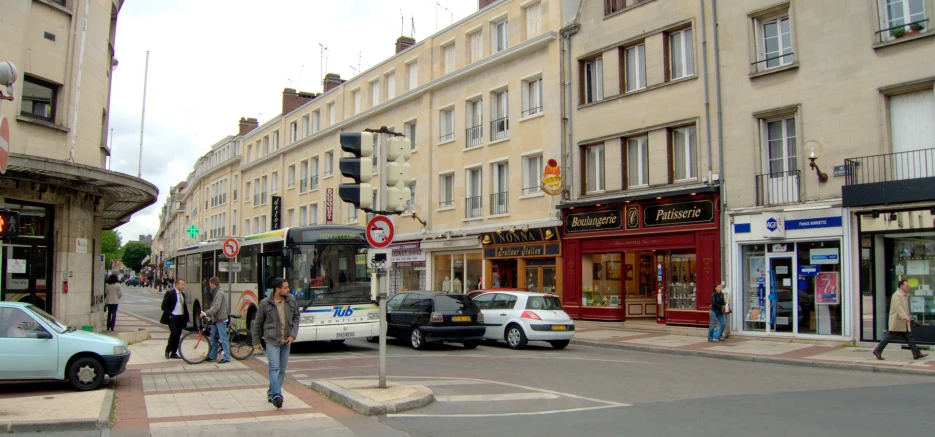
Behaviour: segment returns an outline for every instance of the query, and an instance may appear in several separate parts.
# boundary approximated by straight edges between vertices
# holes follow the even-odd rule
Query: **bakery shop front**
[[[561,295],[564,309],[572,318],[617,321],[643,318],[668,323],[708,326],[711,291],[721,278],[720,218],[717,193],[695,193],[643,201],[622,199],[592,204],[581,202],[561,205],[563,219],[562,242],[564,286]]]

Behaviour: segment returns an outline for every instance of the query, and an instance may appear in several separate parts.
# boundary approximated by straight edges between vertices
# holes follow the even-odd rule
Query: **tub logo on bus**
[[[351,306],[336,306],[332,308],[334,309],[333,317],[347,317],[353,314],[353,310]]]

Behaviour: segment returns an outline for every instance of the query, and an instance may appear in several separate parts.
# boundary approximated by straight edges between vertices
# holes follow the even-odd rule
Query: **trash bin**
[[[91,325],[85,325],[81,326],[81,328],[82,331],[92,332],[94,331],[94,327]]]

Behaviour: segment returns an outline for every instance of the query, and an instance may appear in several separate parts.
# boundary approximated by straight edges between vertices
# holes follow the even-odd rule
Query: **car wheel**
[[[515,349],[521,349],[525,347],[527,343],[527,339],[522,329],[519,325],[509,325],[506,335],[506,340],[510,348]]]
[[[74,361],[68,369],[68,378],[76,390],[85,391],[97,389],[103,381],[104,377],[104,371],[103,366],[99,360],[89,357],[83,357]]]
[[[412,347],[417,350],[422,350],[426,348],[426,344],[423,333],[418,327],[414,327],[411,332],[410,342]]]
[[[463,342],[464,349],[476,349],[479,345],[477,341],[467,341]]]
[[[372,343],[378,343],[379,341],[379,336],[368,336],[366,339],[367,342]]]
[[[556,341],[551,341],[549,342],[554,349],[562,349],[566,348],[569,344],[571,340],[554,340]]]

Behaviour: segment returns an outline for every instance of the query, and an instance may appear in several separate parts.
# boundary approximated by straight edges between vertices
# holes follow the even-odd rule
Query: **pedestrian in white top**
[[[114,332],[119,300],[122,296],[122,291],[119,286],[117,276],[113,274],[107,278],[105,289],[105,299],[106,311],[108,312],[107,321],[107,330]]]

